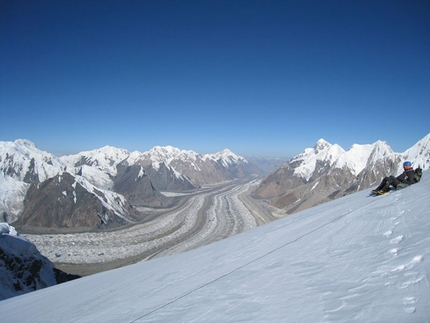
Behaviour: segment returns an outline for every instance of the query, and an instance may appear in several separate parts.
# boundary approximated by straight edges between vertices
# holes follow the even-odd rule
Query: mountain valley
[[[84,276],[146,260],[184,252],[218,241],[305,209],[373,186],[386,175],[399,173],[403,160],[408,159],[418,166],[428,170],[430,163],[430,133],[402,154],[393,152],[387,143],[379,141],[370,145],[354,145],[347,151],[322,139],[302,153],[285,162],[278,159],[267,160],[255,158],[253,163],[227,150],[214,154],[204,155],[171,147],[155,147],[146,153],[132,152],[108,146],[92,151],[60,157],[41,151],[30,141],[0,142],[0,209],[2,221],[13,224],[25,239],[33,243],[39,251],[64,272]]]

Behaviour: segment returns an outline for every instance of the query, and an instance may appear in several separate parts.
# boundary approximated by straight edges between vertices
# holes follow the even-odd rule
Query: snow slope
[[[365,190],[289,216],[204,247],[183,254],[157,259],[86,277],[0,302],[1,322],[10,322],[271,322],[430,322],[430,200],[428,196],[430,185],[430,171],[425,171],[421,182],[403,190],[377,197],[370,197]]]

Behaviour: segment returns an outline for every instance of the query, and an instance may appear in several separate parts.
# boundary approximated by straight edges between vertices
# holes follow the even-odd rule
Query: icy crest
[[[59,158],[47,152],[39,150],[32,142],[24,139],[19,139],[12,142],[0,142],[0,156],[3,156],[0,160],[0,168],[4,174],[19,181],[24,181],[25,177],[33,174],[38,176],[39,181],[43,181],[54,176],[58,173],[66,168],[66,164],[62,162]]]
[[[26,139],[18,139],[13,142],[17,145],[15,146],[25,146],[32,149],[36,149],[37,148],[35,144],[32,142]]]
[[[322,162],[327,163],[331,165],[345,152],[340,146],[336,144],[332,145],[323,139],[320,139],[313,148],[308,148],[302,153],[293,158],[290,162],[297,162],[299,165],[295,168],[294,173],[308,180],[312,177],[313,172],[314,172],[318,162]]]
[[[117,170],[116,166],[121,162],[129,157],[130,154],[127,150],[110,146],[106,146],[99,149],[88,151],[81,152],[77,154],[73,155],[64,156],[60,157],[64,162],[70,164],[74,165],[78,165],[83,159],[87,165],[94,167],[110,175],[114,176],[117,174]]]
[[[321,137],[316,143],[314,147],[315,152],[318,153],[320,151],[330,147],[332,145]]]
[[[356,144],[352,145],[352,147],[342,155],[341,155],[334,165],[339,168],[348,167],[351,171],[355,175],[360,173],[364,168],[389,155],[394,153],[393,152],[386,142],[378,141],[373,144],[363,144],[365,145]]]
[[[199,156],[199,154],[191,150],[181,150],[177,148],[170,146],[156,146],[147,152],[142,154],[143,157],[151,160],[154,168],[158,170],[159,166],[163,163],[167,166],[172,167],[171,162],[179,160],[185,162],[194,163]]]
[[[387,143],[382,141],[378,141],[372,144],[364,144],[366,145],[355,144],[347,151],[338,145],[329,143],[323,139],[319,139],[313,148],[308,148],[302,153],[293,158],[290,162],[297,162],[298,166],[294,170],[295,174],[300,176],[307,180],[311,178],[317,166],[317,162],[321,162],[337,168],[348,168],[354,175],[358,174],[366,167],[385,157],[394,153]]]
[[[221,164],[225,167],[227,167],[232,164],[237,164],[235,163],[241,162],[248,163],[246,159],[233,153],[233,152],[228,149],[226,149],[214,154],[207,154],[202,157],[206,160],[213,160],[217,162],[221,162]]]

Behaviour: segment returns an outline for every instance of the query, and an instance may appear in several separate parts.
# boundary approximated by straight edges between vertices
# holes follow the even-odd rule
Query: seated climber
[[[418,177],[412,166],[411,162],[405,161],[403,164],[404,172],[397,177],[391,176],[384,178],[381,183],[376,189],[372,190],[372,193],[377,194],[382,194],[391,190],[390,185],[397,189],[401,189],[418,182],[421,176]]]

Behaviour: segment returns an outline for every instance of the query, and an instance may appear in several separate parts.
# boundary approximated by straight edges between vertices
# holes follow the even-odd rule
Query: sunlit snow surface
[[[154,260],[94,275],[0,302],[1,322],[224,322],[430,322],[430,287],[429,283],[430,263],[430,200],[428,196],[430,185],[430,172],[425,170],[422,182],[403,190],[372,198],[364,191],[300,212],[221,241],[186,253]]]

